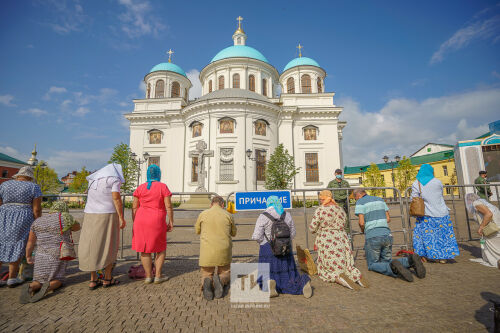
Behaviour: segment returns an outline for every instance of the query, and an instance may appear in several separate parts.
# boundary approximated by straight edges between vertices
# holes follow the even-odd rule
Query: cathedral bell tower
[[[234,43],[235,46],[240,45],[245,45],[247,37],[245,33],[241,27],[241,21],[244,19],[240,16],[236,19],[238,22],[238,28],[233,35],[233,39]]]

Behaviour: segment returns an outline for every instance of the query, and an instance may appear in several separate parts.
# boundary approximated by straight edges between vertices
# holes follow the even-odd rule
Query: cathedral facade
[[[199,187],[201,175],[206,190],[223,195],[235,191],[265,190],[265,175],[266,163],[277,145],[281,143],[294,158],[296,167],[301,167],[292,184],[292,188],[309,188],[326,187],[335,169],[342,167],[342,131],[346,123],[338,120],[343,108],[333,104],[334,92],[324,92],[325,71],[315,60],[302,56],[299,48],[299,57],[291,60],[281,73],[271,65],[262,53],[246,44],[247,36],[241,27],[241,21],[233,36],[233,45],[221,50],[201,71],[199,76],[202,86],[202,96],[193,100],[188,99],[192,84],[182,69],[170,61],[154,66],[144,79],[146,86],[146,98],[134,100],[134,112],[124,115],[130,122],[130,148],[138,157],[146,156],[146,162],[141,164],[141,182],[145,182],[147,166],[154,163],[162,169],[162,179],[173,192],[194,192]],[[200,154],[200,147],[206,147],[206,154]]]

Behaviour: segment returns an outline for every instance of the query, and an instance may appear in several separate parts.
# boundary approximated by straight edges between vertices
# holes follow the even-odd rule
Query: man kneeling
[[[232,258],[232,239],[236,234],[236,227],[232,215],[224,209],[224,199],[219,196],[214,196],[212,200],[210,208],[200,213],[195,226],[195,233],[200,234],[200,248],[199,265],[201,269],[202,288],[204,299],[211,300],[214,298],[221,298],[224,292],[228,289],[230,281],[230,266]],[[217,266],[217,274],[213,274]]]
[[[382,198],[368,195],[363,189],[355,189],[353,197],[357,200],[355,209],[355,213],[359,218],[359,225],[362,231],[365,235],[365,253],[369,271],[375,271],[390,276],[396,277],[398,276],[409,282],[413,282],[413,276],[409,268],[413,267],[418,278],[425,278],[426,271],[420,257],[416,254],[412,254],[408,257],[392,260],[392,249],[393,239],[388,224],[390,220],[389,210],[385,202]]]

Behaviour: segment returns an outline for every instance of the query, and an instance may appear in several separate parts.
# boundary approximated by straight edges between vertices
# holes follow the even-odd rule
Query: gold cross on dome
[[[236,20],[239,22],[238,28],[241,29],[241,21],[244,19],[240,16],[238,16]]]
[[[302,57],[302,55],[301,51],[303,47],[299,42],[299,45],[297,47],[299,50],[299,57]]]
[[[167,53],[169,57],[168,62],[171,63],[171,57],[174,52],[174,50],[173,52],[170,48],[168,52],[165,53]]]

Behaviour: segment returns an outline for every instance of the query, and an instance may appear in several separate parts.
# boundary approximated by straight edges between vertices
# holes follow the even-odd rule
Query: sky
[[[5,0],[0,3],[0,152],[27,161],[36,142],[39,160],[45,160],[62,176],[83,166],[93,170],[107,163],[115,144],[129,141],[128,121],[122,115],[133,111],[133,99],[144,97],[143,78],[155,64],[167,61],[166,51],[174,49],[173,62],[184,69],[193,83],[190,98],[201,95],[198,73],[218,51],[232,44],[232,35],[237,26],[236,16],[243,16],[243,27],[248,37],[247,44],[261,51],[280,73],[288,62],[297,56],[298,42],[304,46],[303,55],[315,59],[326,71],[325,90],[335,92],[334,104],[345,107],[340,117],[347,122],[343,139],[344,163],[350,166],[382,161],[381,156],[409,155],[428,142],[455,144],[457,140],[474,138],[488,131],[487,123],[500,119],[500,2],[480,0],[470,1],[277,1],[245,1],[95,0],[43,0],[27,1]]]

